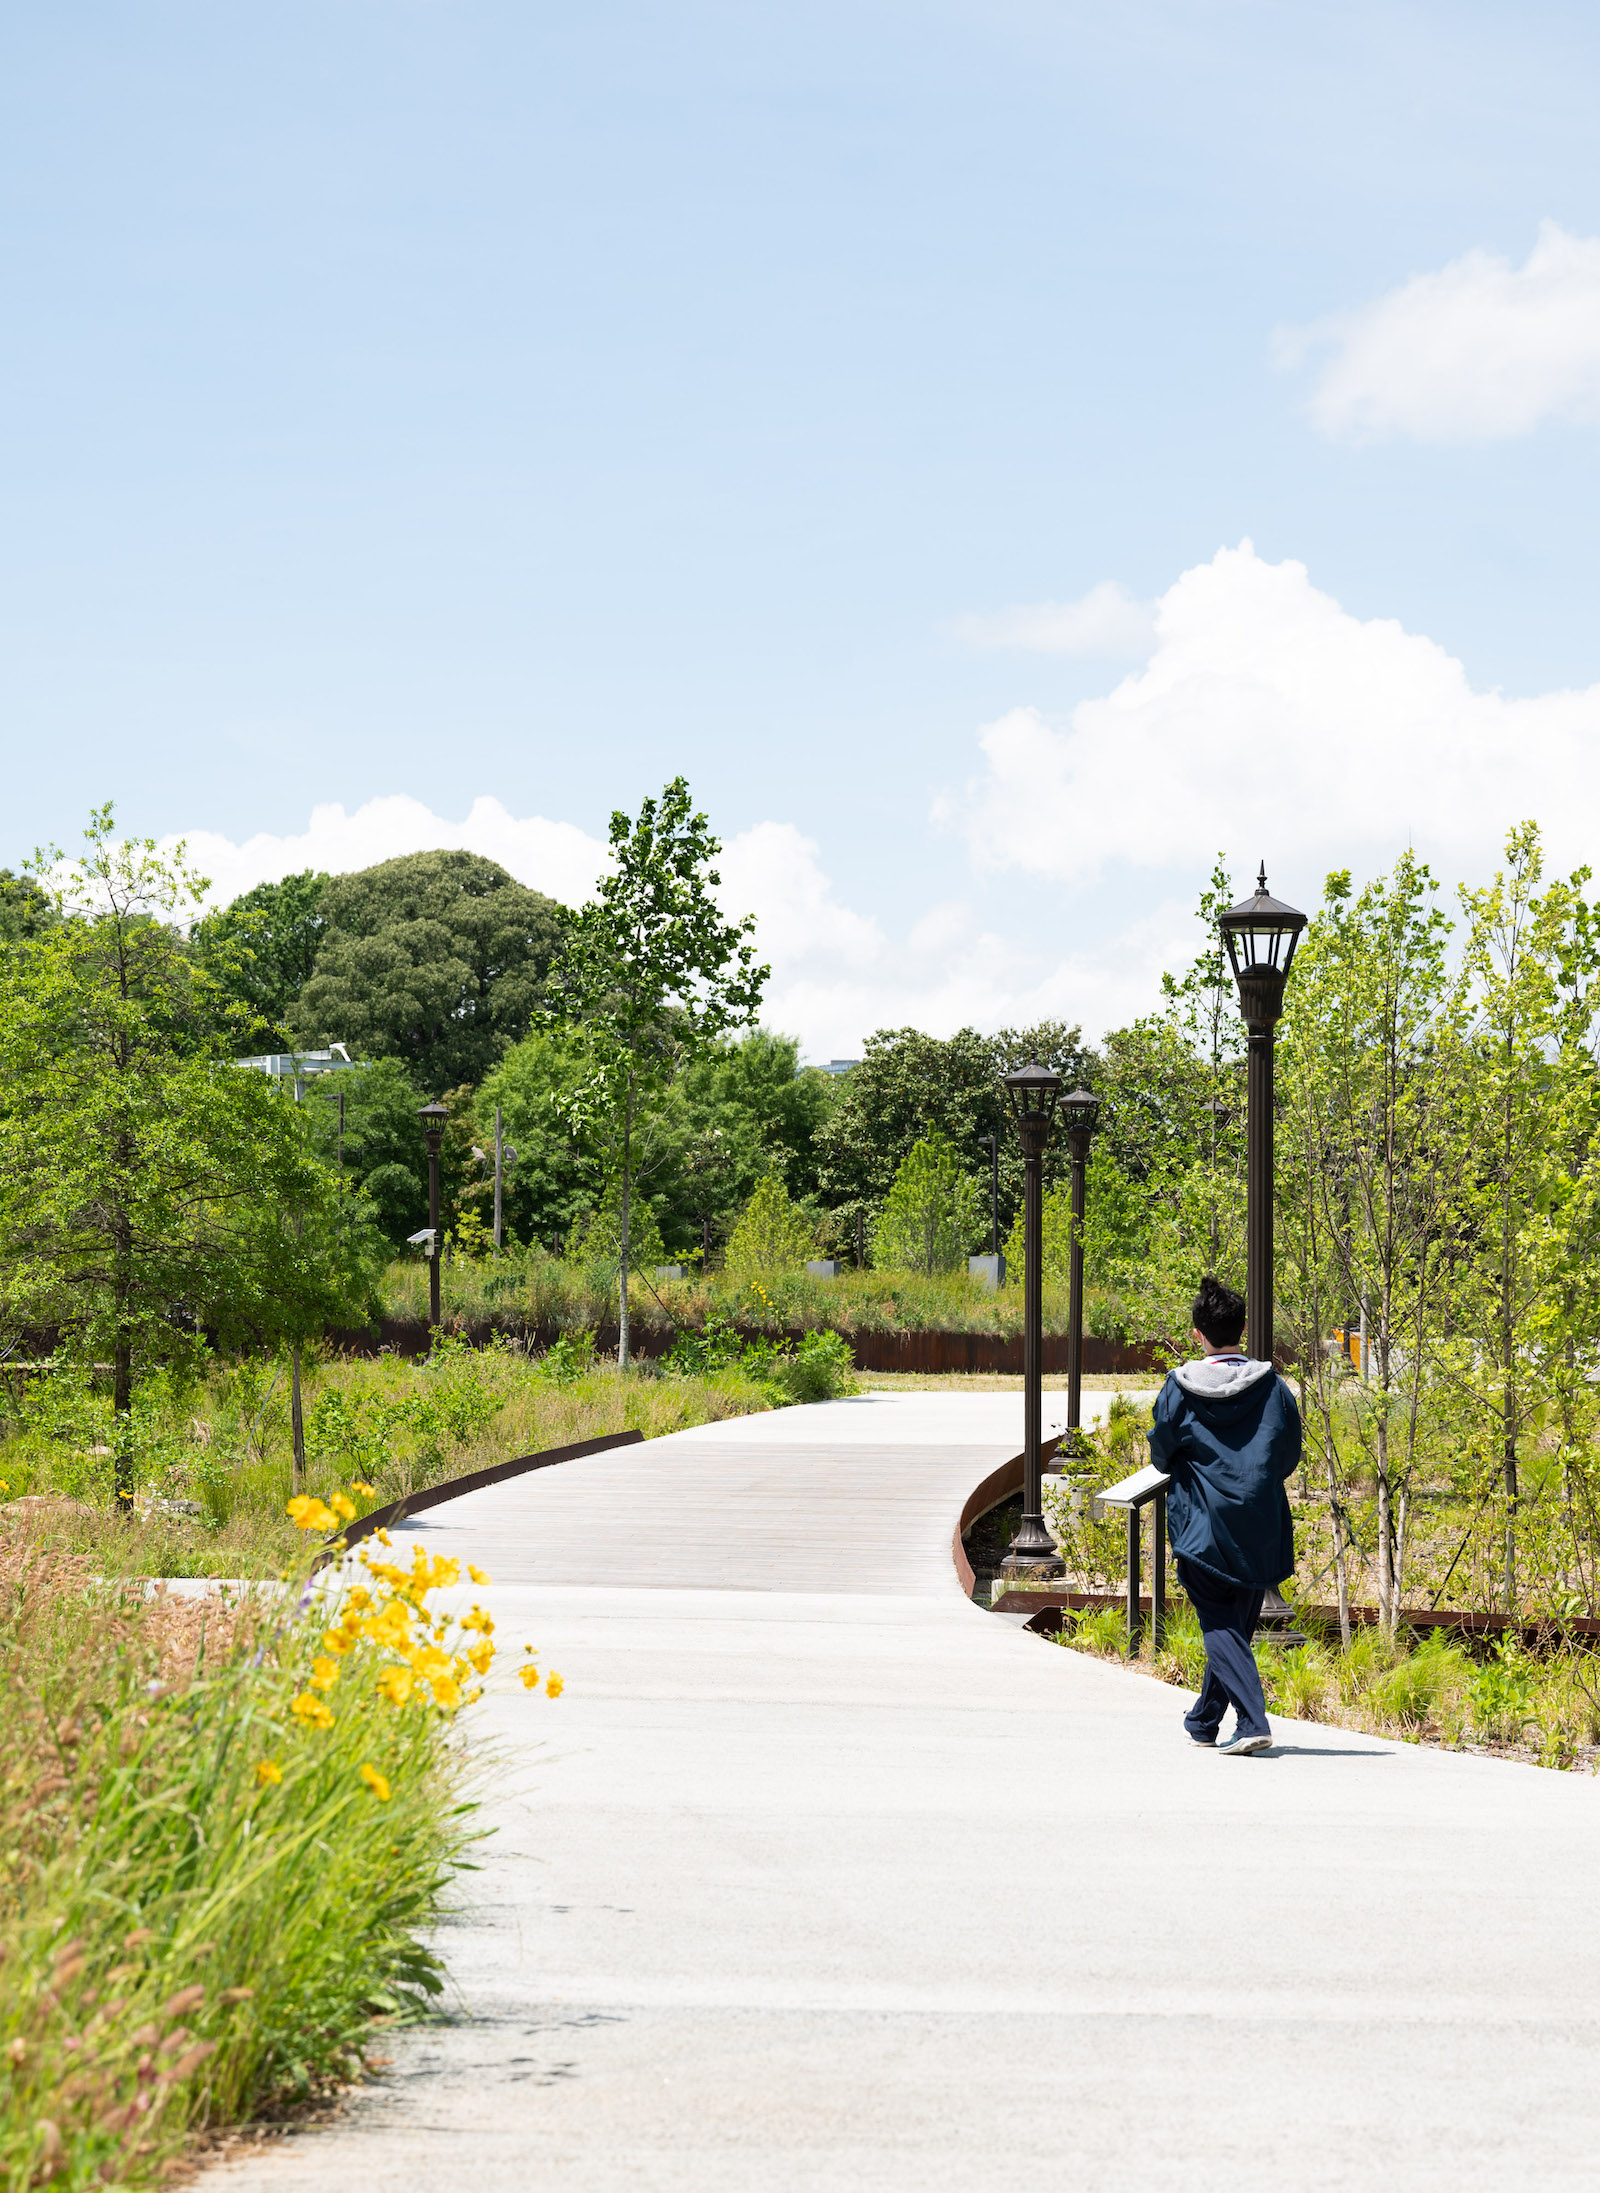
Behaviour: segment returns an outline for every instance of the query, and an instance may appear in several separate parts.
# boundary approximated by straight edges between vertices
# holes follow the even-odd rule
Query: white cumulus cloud
[[[1522,267],[1478,249],[1434,272],[1422,274],[1361,308],[1328,316],[1305,328],[1279,330],[1273,341],[1278,362],[1293,366],[1315,353],[1322,361],[1308,411],[1318,430],[1335,439],[1363,443],[1398,434],[1434,444],[1495,440],[1526,434],[1548,417],[1590,422],[1600,418],[1600,238],[1580,238],[1547,220]]]
[[[261,832],[239,843],[207,830],[183,834],[189,865],[211,880],[210,903],[222,905],[258,884],[307,869],[339,873],[360,869],[402,854],[433,849],[469,849],[496,860],[518,880],[570,905],[588,897],[606,861],[606,847],[573,825],[538,817],[517,819],[494,797],[477,797],[464,821],[440,818],[419,800],[402,795],[374,797],[349,814],[341,804],[316,805],[304,832],[280,836]],[[161,841],[169,848],[178,842],[179,832]]]
[[[1600,855],[1600,687],[1517,699],[1473,690],[1459,660],[1393,620],[1359,620],[1311,584],[1304,565],[1261,561],[1248,541],[1183,574],[1157,606],[1158,646],[1148,666],[1055,724],[1032,708],[1017,708],[979,732],[984,769],[961,794],[942,797],[935,816],[963,833],[979,867],[1091,881],[1112,866],[1198,875],[1214,849],[1225,849],[1241,877],[1262,858],[1285,896],[1304,904],[1329,868],[1387,866],[1409,842],[1450,878],[1484,869],[1512,821],[1531,815],[1544,822],[1551,855],[1565,866]]]
[[[881,1026],[914,1025],[943,1036],[966,1024],[985,1030],[1061,1017],[1093,1029],[1116,1022],[1153,989],[1178,937],[1180,950],[1191,949],[1181,906],[1163,906],[1154,918],[1136,925],[1119,956],[1061,951],[1059,936],[1004,934],[959,896],[937,899],[897,934],[840,903],[822,864],[819,846],[791,824],[768,821],[729,841],[720,863],[723,905],[732,913],[755,912],[758,947],[773,969],[762,1018],[771,1026],[799,1035],[812,1059],[858,1055],[863,1036]]]
[[[964,616],[956,621],[956,631],[968,644],[978,647],[1140,660],[1148,656],[1155,640],[1152,605],[1135,600],[1117,581],[1101,581],[1076,601],[1010,607],[995,613]]]

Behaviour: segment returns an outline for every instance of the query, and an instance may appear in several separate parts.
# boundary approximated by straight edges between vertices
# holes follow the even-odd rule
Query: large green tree
[[[818,1186],[841,1241],[866,1235],[910,1151],[921,1140],[937,1134],[952,1146],[959,1164],[986,1195],[991,1160],[978,1138],[993,1133],[999,1136],[1002,1228],[1007,1226],[1021,1195],[1022,1162],[1002,1083],[1003,1075],[1035,1059],[1059,1072],[1068,1086],[1093,1075],[1096,1061],[1077,1027],[1048,1022],[983,1037],[969,1027],[941,1040],[910,1027],[877,1031],[867,1039],[862,1060],[841,1079],[837,1099],[816,1133]],[[1059,1138],[1046,1156],[1047,1179],[1061,1176],[1067,1160]]]
[[[288,1015],[311,976],[327,930],[324,900],[329,879],[325,873],[308,870],[273,881],[265,882],[198,922],[190,936],[193,951],[228,1001],[242,1005],[274,1036],[286,1033]]]
[[[264,1078],[240,1071],[207,1033],[217,1018],[216,987],[189,955],[177,925],[206,887],[150,841],[118,842],[109,806],[92,816],[82,859],[60,868],[58,854],[42,858],[58,918],[0,963],[0,1319],[12,1328],[53,1327],[69,1355],[111,1363],[121,1493],[129,1492],[129,1412],[141,1368],[195,1354],[208,1333],[222,1343],[294,1341],[364,1310],[372,1243],[358,1207],[343,1212],[336,1177],[317,1156],[293,1101]]]
[[[670,780],[659,799],[646,798],[636,821],[618,810],[610,818],[610,866],[594,898],[570,921],[563,955],[553,974],[554,1010],[577,1038],[586,1059],[586,1077],[572,1109],[604,1148],[608,1174],[619,1190],[619,1361],[628,1359],[630,1224],[641,1112],[695,1058],[756,1017],[769,968],[757,963],[750,939],[755,918],[728,921],[715,900],[720,878],[712,864],[720,848],[705,816],[694,809],[686,780]]]
[[[429,1093],[477,1081],[529,1027],[544,998],[544,981],[561,942],[565,916],[555,901],[518,883],[497,863],[467,851],[448,850],[407,855],[328,881],[321,903],[326,926],[312,974],[285,1016],[290,1029],[307,1047],[342,1040],[356,1053],[400,1058]]]

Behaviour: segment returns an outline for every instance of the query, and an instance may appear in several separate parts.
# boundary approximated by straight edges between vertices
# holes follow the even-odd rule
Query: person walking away
[[[1205,1354],[1171,1371],[1154,1408],[1149,1440],[1152,1461],[1172,1478],[1166,1506],[1177,1577],[1196,1611],[1205,1640],[1206,1683],[1184,1721],[1191,1741],[1231,1756],[1263,1752],[1273,1742],[1252,1643],[1266,1592],[1293,1572],[1293,1525],[1283,1484],[1301,1462],[1302,1426],[1293,1392],[1271,1364],[1247,1358],[1240,1346],[1246,1315],[1245,1299],[1210,1274],[1204,1277],[1192,1306],[1193,1331]],[[1230,1703],[1237,1717],[1228,1741],[1219,1742],[1220,1725]]]

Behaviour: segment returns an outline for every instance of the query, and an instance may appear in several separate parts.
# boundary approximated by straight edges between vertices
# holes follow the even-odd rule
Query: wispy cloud
[[[1143,661],[1150,653],[1156,640],[1152,606],[1135,600],[1118,582],[1101,581],[1076,601],[1010,607],[995,613],[963,616],[956,623],[957,634],[971,646]]]
[[[1590,422],[1600,418],[1600,238],[1580,238],[1546,221],[1524,266],[1477,249],[1364,305],[1303,327],[1278,329],[1272,342],[1277,363],[1291,368],[1315,357],[1321,363],[1308,408],[1314,426],[1332,439],[1361,443],[1398,435],[1436,444],[1496,440],[1527,434],[1548,417]]]

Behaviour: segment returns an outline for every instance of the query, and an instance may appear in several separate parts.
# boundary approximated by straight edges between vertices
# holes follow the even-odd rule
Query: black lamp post
[[[1098,1123],[1100,1100],[1081,1086],[1062,1098],[1058,1115],[1065,1132],[1071,1164],[1072,1237],[1070,1251],[1068,1358],[1068,1419],[1066,1444],[1068,1453],[1077,1456],[1080,1447],[1082,1354],[1083,1228],[1085,1211],[1086,1171],[1091,1139]]]
[[[1032,1577],[1048,1579],[1064,1575],[1064,1566],[1042,1516],[1041,1367],[1042,1363],[1042,1160],[1050,1141],[1061,1081],[1059,1076],[1035,1062],[1004,1078],[1024,1158],[1024,1465],[1023,1512],[1018,1531],[1001,1565],[1003,1576],[1019,1582]]]
[[[440,1157],[443,1131],[449,1115],[447,1107],[437,1101],[419,1109],[418,1117],[426,1133],[428,1164],[430,1243],[430,1326],[437,1327],[440,1321],[441,1198],[440,1191]]]
[[[1285,984],[1306,915],[1268,895],[1263,862],[1255,895],[1221,915],[1220,926],[1238,988],[1241,1014],[1248,1027],[1247,1139],[1248,1349],[1254,1359],[1271,1362],[1274,1348],[1273,1185],[1274,1132],[1273,1097],[1275,1028],[1282,1012]]]

